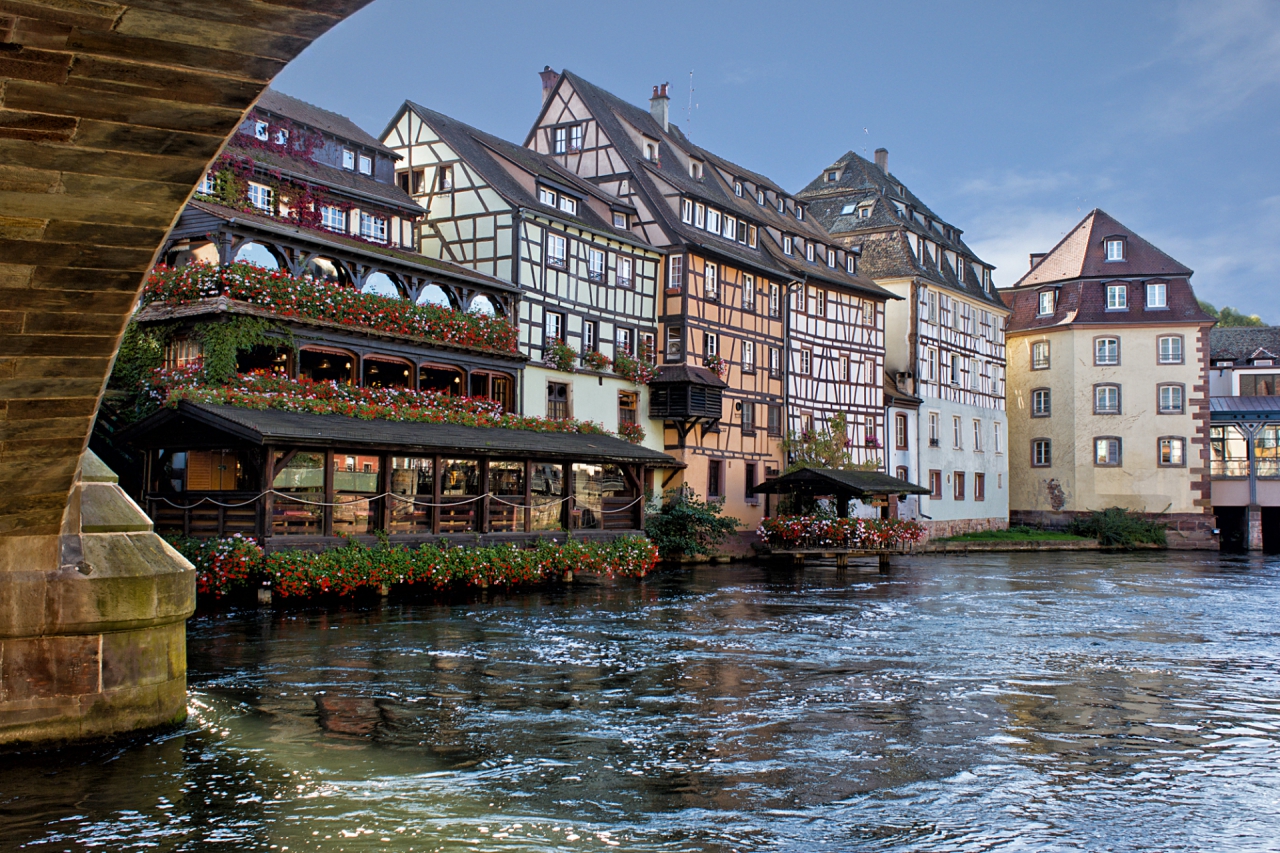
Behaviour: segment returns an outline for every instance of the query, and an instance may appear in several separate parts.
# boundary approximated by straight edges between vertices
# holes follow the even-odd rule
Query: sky
[[[403,101],[410,99],[510,140],[523,142],[540,106],[540,69],[568,69],[641,106],[656,83],[671,82],[672,116],[697,143],[796,192],[848,149],[868,156],[885,146],[892,172],[937,214],[959,228],[980,258],[996,265],[995,284],[1008,287],[1028,268],[1028,253],[1047,251],[1090,210],[1099,206],[1193,270],[1198,297],[1280,323],[1276,265],[1280,249],[1280,6],[1275,0],[1108,2],[731,2],[436,2],[432,0],[376,0],[311,45],[274,82],[279,90],[348,116],[377,137]]]

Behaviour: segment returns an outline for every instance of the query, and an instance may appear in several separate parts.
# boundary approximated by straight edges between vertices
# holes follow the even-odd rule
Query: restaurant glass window
[[[518,532],[524,530],[527,511],[525,507],[526,465],[524,461],[500,461],[496,460],[489,463],[490,504],[489,511],[489,529],[493,532]]]
[[[272,535],[322,535],[325,497],[324,453],[296,452],[275,452],[273,462],[275,472],[272,482],[274,493],[272,503]]]
[[[531,501],[531,529],[535,531],[553,531],[562,529],[562,506],[564,495],[564,468],[560,463],[534,462],[531,467],[530,485]]]
[[[1249,472],[1248,451],[1247,439],[1242,431],[1234,425],[1210,426],[1210,476],[1225,477],[1247,477]]]
[[[1260,428],[1254,437],[1254,460],[1255,472],[1258,477],[1280,477],[1280,426],[1273,424],[1269,424]]]
[[[353,385],[355,380],[355,358],[351,353],[340,350],[316,347],[307,347],[299,350],[299,377],[317,382],[326,382],[331,381],[345,385]]]
[[[489,399],[502,405],[504,411],[512,411],[513,389],[513,382],[511,378],[504,374],[475,371],[470,375],[470,387],[469,396],[476,398]]]
[[[388,487],[388,531],[392,534],[431,533],[434,509],[434,459],[427,457],[392,457]]]
[[[246,349],[239,350],[236,355],[236,373],[241,374],[248,374],[256,372],[269,373],[284,377],[289,375],[290,350],[288,348],[262,345],[256,345]]]
[[[456,368],[437,365],[425,364],[420,366],[418,386],[420,391],[433,391],[451,396],[459,396],[462,391],[462,371]]]
[[[444,533],[475,531],[478,510],[480,503],[480,484],[479,461],[470,459],[446,459],[441,462],[440,481],[439,532]]]
[[[381,456],[338,451],[334,455],[333,485],[334,499],[332,530],[335,535],[371,535],[378,526],[377,511],[375,496],[380,493]]]
[[[412,386],[412,373],[410,364],[397,360],[369,357],[365,357],[362,362],[362,387],[371,388],[407,388]]]

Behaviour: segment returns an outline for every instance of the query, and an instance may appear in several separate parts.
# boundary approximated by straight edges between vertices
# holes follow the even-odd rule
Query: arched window
[[[446,291],[438,285],[434,284],[428,284],[421,290],[417,299],[417,304],[422,305],[433,305],[444,308],[451,308],[452,304]]]
[[[305,274],[311,277],[329,282],[341,284],[347,284],[349,280],[346,269],[340,263],[333,259],[324,257],[313,257],[307,263]]]
[[[270,270],[278,270],[284,268],[284,264],[274,248],[260,242],[247,242],[238,249],[234,258],[235,262],[246,262]]]
[[[501,310],[496,300],[492,297],[486,294],[478,294],[472,298],[468,308],[469,313],[479,314],[492,317],[501,314]]]
[[[463,392],[463,372],[458,368],[444,365],[428,364],[421,364],[419,371],[418,387],[420,391],[433,391],[446,394],[450,396],[461,396]]]
[[[487,398],[499,403],[503,406],[504,411],[512,411],[513,401],[514,381],[509,375],[500,373],[484,371],[471,371],[469,396]]]
[[[366,356],[362,361],[361,387],[377,388],[386,387],[408,388],[412,387],[412,366],[408,361],[380,356]]]
[[[299,377],[318,382],[332,381],[342,384],[351,385],[355,383],[356,375],[355,369],[356,359],[354,354],[343,350],[324,347],[309,346],[301,349],[298,358],[299,364],[298,373]]]
[[[366,278],[361,290],[362,293],[371,294],[393,298],[401,298],[403,294],[396,280],[391,276],[383,272],[379,271],[373,273]]]

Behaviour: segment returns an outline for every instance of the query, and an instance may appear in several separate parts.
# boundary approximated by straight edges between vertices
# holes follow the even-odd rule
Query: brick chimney
[[[669,131],[669,104],[668,83],[664,83],[659,86],[654,86],[650,104],[650,113],[665,133]]]
[[[559,73],[552,70],[548,64],[540,74],[542,85],[542,103],[545,104],[556,85],[560,77]]]
[[[1049,253],[1030,253],[1030,269],[1034,269],[1047,255]]]
[[[877,148],[874,153],[874,162],[879,169],[887,175],[888,174],[887,165],[888,152],[887,149],[882,147],[883,148]]]

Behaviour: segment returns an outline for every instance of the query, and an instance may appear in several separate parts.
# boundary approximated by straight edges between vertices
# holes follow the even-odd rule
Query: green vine
[[[236,375],[237,358],[239,353],[250,350],[256,346],[278,346],[282,344],[297,350],[291,330],[263,318],[238,316],[220,322],[204,324],[195,328],[195,334],[202,344],[204,381],[209,384],[224,384]]]

